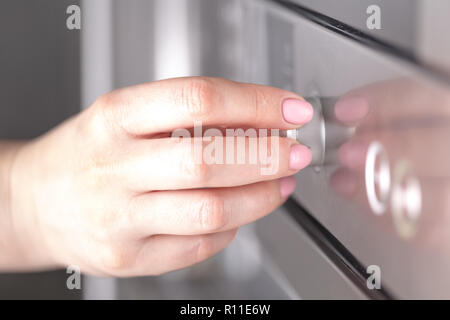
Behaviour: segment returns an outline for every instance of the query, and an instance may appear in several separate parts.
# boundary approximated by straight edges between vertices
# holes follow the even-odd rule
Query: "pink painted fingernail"
[[[294,191],[296,186],[296,180],[294,177],[290,176],[289,177],[285,177],[280,179],[280,191],[282,198],[290,196]]]
[[[337,119],[345,123],[350,122],[350,123],[362,120],[369,112],[369,106],[367,100],[361,97],[355,96],[351,97],[346,97],[339,99],[335,106],[335,115]]]
[[[284,119],[288,122],[294,124],[304,124],[308,122],[312,119],[314,111],[310,103],[306,101],[298,99],[285,99],[282,104],[282,111]]]
[[[296,144],[291,146],[289,163],[289,168],[292,170],[298,170],[302,169],[308,165],[311,161],[312,160],[312,156],[311,152],[309,148],[303,145],[299,144]]]

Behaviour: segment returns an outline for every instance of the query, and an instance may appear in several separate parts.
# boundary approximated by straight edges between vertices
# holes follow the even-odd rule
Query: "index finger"
[[[267,86],[236,82],[219,78],[191,77],[164,80],[120,89],[105,95],[102,101],[106,106],[107,114],[113,117],[112,123],[116,123],[128,133],[138,136],[167,132],[182,128],[193,128],[196,121],[208,126],[241,127],[291,129],[296,128],[311,120],[313,113],[312,106],[301,97],[291,92],[276,88]]]

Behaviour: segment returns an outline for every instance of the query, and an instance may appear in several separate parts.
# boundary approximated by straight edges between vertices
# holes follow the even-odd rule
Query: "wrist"
[[[0,210],[0,270],[25,270],[42,268],[50,265],[49,260],[40,240],[39,231],[39,225],[36,220],[36,214],[34,206],[33,190],[36,185],[35,176],[33,173],[34,162],[26,156],[30,142],[22,141],[9,141],[5,142],[0,142],[0,195],[1,199]]]
[[[14,229],[14,220],[12,214],[12,189],[11,187],[12,173],[16,155],[25,142],[1,141],[0,144],[0,259],[0,268],[2,269],[10,267],[15,267],[15,265],[21,250],[20,245],[16,239],[16,235]]]

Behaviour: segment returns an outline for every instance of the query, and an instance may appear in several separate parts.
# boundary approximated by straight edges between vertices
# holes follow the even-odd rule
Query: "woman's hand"
[[[297,95],[280,89],[213,78],[194,77],[167,80],[120,89],[103,95],[89,108],[43,136],[20,146],[15,154],[10,173],[9,222],[14,234],[8,240],[18,249],[9,253],[0,247],[0,269],[43,268],[77,264],[83,272],[99,275],[130,276],[159,274],[192,265],[217,253],[232,240],[238,227],[256,220],[271,212],[285,200],[295,187],[295,180],[291,176],[309,164],[311,157],[309,149],[286,138],[270,138],[268,144],[278,143],[278,149],[271,150],[270,161],[276,161],[276,171],[270,174],[262,174],[263,163],[226,164],[211,164],[196,161],[192,146],[196,138],[171,138],[171,131],[182,128],[192,129],[199,121],[204,128],[268,128],[289,129],[298,127],[311,119],[313,110],[310,105]],[[238,150],[224,148],[225,153]],[[250,152],[247,136],[246,153]]]

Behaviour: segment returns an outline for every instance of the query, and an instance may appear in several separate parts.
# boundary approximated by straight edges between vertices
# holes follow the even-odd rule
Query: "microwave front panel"
[[[255,1],[247,5],[247,12],[259,8],[258,29],[249,20],[246,33],[254,39],[261,39],[257,44],[247,48],[248,52],[257,49],[264,51],[255,62],[248,53],[248,63],[257,64],[247,76],[249,80],[289,89],[315,101],[316,112],[320,112],[325,125],[316,133],[324,135],[323,155],[317,162],[297,175],[297,189],[293,198],[303,206],[366,266],[380,269],[382,284],[389,288],[394,296],[404,298],[450,298],[450,277],[445,275],[450,266],[450,214],[448,197],[450,184],[450,150],[448,146],[450,135],[450,92],[447,79],[435,76],[432,71],[376,46],[365,45],[328,29],[280,5]]]

